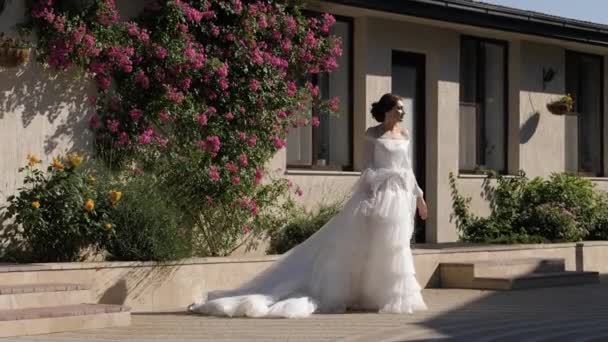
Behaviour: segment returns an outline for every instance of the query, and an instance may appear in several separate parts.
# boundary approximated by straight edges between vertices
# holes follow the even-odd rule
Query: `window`
[[[336,17],[336,22],[332,29],[331,34],[341,37],[343,53],[338,59],[338,68],[329,74],[323,74],[313,78],[311,82],[319,86],[320,96],[324,99],[339,97],[340,107],[337,115],[331,115],[316,108],[312,108],[312,115],[319,118],[320,123],[318,127],[307,126],[292,130],[287,139],[287,168],[304,168],[338,170],[352,170],[353,161],[352,143],[353,139],[352,132],[352,20],[345,18]]]
[[[506,42],[468,37],[463,37],[461,41],[460,82],[459,154],[459,167],[461,172],[472,173],[484,170],[493,170],[504,173],[507,169],[507,88],[507,46]]]
[[[566,92],[572,96],[574,101],[574,110],[576,116],[567,118],[567,125],[574,130],[577,138],[572,140],[577,142],[573,152],[574,156],[573,161],[569,166],[570,171],[577,171],[580,175],[595,176],[603,176],[602,157],[603,151],[602,147],[603,141],[602,131],[603,123],[603,107],[602,103],[603,93],[603,66],[602,57],[598,56],[566,51]]]

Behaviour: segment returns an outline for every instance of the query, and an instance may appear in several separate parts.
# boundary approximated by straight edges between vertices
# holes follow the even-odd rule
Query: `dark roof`
[[[608,47],[608,25],[605,25],[567,18],[531,11],[518,9],[470,0],[324,0],[324,1],[357,7],[406,15],[500,30],[535,35]]]

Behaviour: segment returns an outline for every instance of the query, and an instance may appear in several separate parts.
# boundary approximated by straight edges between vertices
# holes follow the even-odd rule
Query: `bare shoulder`
[[[371,138],[376,139],[380,137],[382,133],[381,126],[379,125],[375,126],[374,126],[367,128],[365,136]]]

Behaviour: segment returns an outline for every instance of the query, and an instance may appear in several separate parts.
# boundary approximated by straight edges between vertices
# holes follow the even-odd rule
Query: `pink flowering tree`
[[[38,56],[44,63],[61,70],[73,66],[82,67],[97,83],[98,95],[94,100],[98,113],[90,119],[90,127],[95,132],[98,155],[114,165],[125,167],[137,164],[146,172],[155,172],[162,178],[173,196],[183,204],[195,223],[194,239],[200,254],[220,255],[229,253],[245,235],[255,236],[273,224],[276,201],[291,187],[286,181],[269,179],[264,165],[278,150],[284,147],[288,130],[307,124],[318,125],[318,120],[309,120],[306,104],[312,102],[325,109],[336,111],[338,104],[335,100],[324,103],[320,101],[318,88],[306,80],[315,74],[330,72],[337,67],[336,59],[341,53],[340,41],[329,34],[335,19],[329,14],[314,17],[302,15],[299,9],[274,0],[177,0],[151,1],[139,16],[128,22],[120,19],[113,0],[85,1],[81,12],[64,10],[59,0],[34,0],[31,7],[32,26],[39,35]]]

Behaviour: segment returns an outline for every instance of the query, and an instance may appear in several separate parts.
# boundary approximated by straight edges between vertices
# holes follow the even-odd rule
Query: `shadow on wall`
[[[103,304],[115,304],[122,305],[129,302],[147,301],[160,288],[170,279],[179,268],[177,265],[157,265],[153,266],[146,266],[129,270],[125,273],[119,274],[112,272],[116,269],[109,269],[107,274],[97,279],[105,279],[106,283],[101,285],[108,288],[99,296],[98,303]]]
[[[69,146],[73,149],[90,151],[92,142],[91,135],[87,130],[87,117],[93,114],[94,108],[89,101],[89,94],[95,94],[95,87],[91,80],[76,67],[65,71],[55,71],[35,61],[34,52],[28,63],[18,68],[0,68],[0,122],[8,119],[10,115],[20,116],[23,129],[27,129],[37,116],[44,116],[50,125],[44,125],[45,143],[44,149],[47,154],[53,153],[58,146]]]
[[[520,129],[520,143],[525,144],[533,137],[539,125],[540,119],[540,114],[537,110],[527,119]]]

